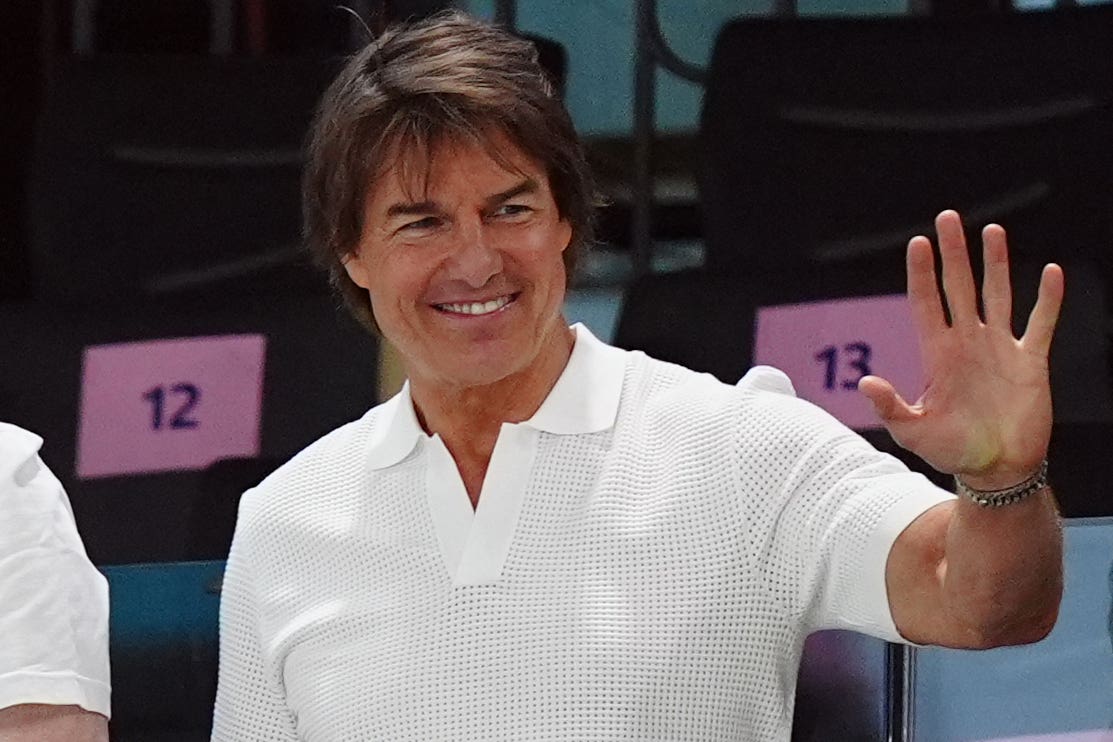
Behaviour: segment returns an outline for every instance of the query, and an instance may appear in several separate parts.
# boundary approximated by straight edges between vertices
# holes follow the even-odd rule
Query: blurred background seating
[[[393,20],[426,15],[450,2],[351,0],[347,10],[314,0],[47,0],[33,8],[16,3],[0,26],[0,84],[9,99],[26,101],[0,120],[0,167],[17,176],[0,182],[0,416],[44,435],[48,460],[66,484],[89,551],[113,585],[114,740],[207,740],[215,675],[218,587],[240,495],[309,441],[366,410],[400,384],[391,355],[351,322],[298,250],[300,146],[316,99],[343,56]],[[1051,0],[984,3],[906,0],[811,2],[598,0],[564,4],[474,0],[462,4],[533,39],[580,128],[609,206],[600,213],[600,244],[575,278],[566,310],[607,339],[735,381],[754,360],[755,324],[763,307],[887,295],[903,290],[902,246],[943,207],[962,209],[971,227],[996,219],[1008,226],[1017,261],[1018,321],[1023,322],[1041,262],[1051,257],[1067,264],[1068,300],[1052,358],[1057,423],[1052,442],[1053,476],[1067,517],[1109,515],[1110,355],[1110,98],[1113,94],[1111,6],[1050,9]],[[172,469],[87,477],[78,476],[85,370],[89,350],[137,342],[249,336],[265,341],[256,451]],[[801,677],[795,739],[904,739],[912,722],[912,658],[854,636],[820,635],[809,641]],[[1088,581],[1071,587],[1071,599],[1103,601],[1109,586]],[[903,456],[881,430],[864,431],[880,447]]]

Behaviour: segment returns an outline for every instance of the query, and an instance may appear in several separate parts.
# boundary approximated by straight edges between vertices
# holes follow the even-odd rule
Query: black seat
[[[102,303],[175,293],[235,280],[241,294],[256,285],[273,287],[278,279],[294,286],[318,281],[299,260],[301,147],[317,101],[335,70],[335,64],[309,58],[236,58],[131,54],[72,58],[62,63],[47,91],[39,124],[31,181],[32,266],[36,299]]]
[[[952,18],[908,17],[737,20],[724,27],[715,44],[701,121],[703,164],[701,184],[709,267],[737,272],[761,263],[772,266],[810,262],[823,264],[874,259],[897,260],[909,235],[929,231],[934,213],[956,207],[973,225],[997,221],[1009,227],[1013,249],[1036,259],[1087,256],[1108,271],[1113,238],[1113,149],[1109,145],[1113,83],[1113,6],[1094,6],[1063,11]]]

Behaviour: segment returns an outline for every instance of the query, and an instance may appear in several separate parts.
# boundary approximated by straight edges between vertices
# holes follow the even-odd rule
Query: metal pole
[[[798,12],[797,2],[794,0],[775,0],[771,9],[771,15],[779,17],[795,17]]]
[[[96,18],[98,3],[94,0],[76,0],[73,6],[71,36],[71,48],[74,54],[87,55],[92,53],[95,47],[96,27]]]
[[[885,680],[884,685],[885,699],[885,723],[884,738],[886,742],[903,742],[902,730],[903,726],[903,696],[902,687],[904,672],[904,659],[899,646],[891,643],[885,646]]]
[[[904,657],[904,668],[902,702],[903,711],[902,742],[915,742],[915,700],[916,678],[916,648],[902,645],[901,650]]]
[[[645,19],[649,54],[654,63],[669,72],[691,82],[701,85],[706,85],[707,71],[680,58],[670,47],[661,30],[655,7],[648,12]]]
[[[227,56],[232,53],[234,45],[235,6],[233,0],[210,0],[210,53],[219,56]]]
[[[497,0],[495,8],[495,22],[510,30],[515,30],[517,25],[517,4],[516,0]]]
[[[58,48],[58,15],[59,9],[56,0],[45,0],[40,17],[40,42],[39,53],[41,62],[40,71],[41,83],[44,87],[53,76]]]
[[[885,701],[885,742],[914,742],[915,650],[910,647],[891,643],[886,646]]]
[[[638,0],[635,10],[636,15],[635,32],[634,139],[631,246],[634,280],[652,270],[652,208],[654,200],[652,161],[652,152],[655,124],[655,98],[656,64],[652,51],[652,21],[656,16],[656,0]]]

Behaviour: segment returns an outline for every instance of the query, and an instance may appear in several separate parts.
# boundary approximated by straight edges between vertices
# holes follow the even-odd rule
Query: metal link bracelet
[[[963,482],[959,476],[954,475],[957,491],[982,507],[998,507],[1022,501],[1032,495],[1048,486],[1047,475],[1048,463],[1045,458],[1036,472],[1028,478],[1017,484],[1007,488],[996,490],[978,490],[970,487]]]

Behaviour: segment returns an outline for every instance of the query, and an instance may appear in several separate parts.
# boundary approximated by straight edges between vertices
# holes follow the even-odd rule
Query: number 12
[[[174,429],[188,429],[195,428],[199,425],[199,421],[189,415],[200,400],[200,391],[198,387],[189,383],[176,383],[169,388],[170,393],[186,398],[173,414],[169,421],[169,428]],[[152,415],[151,428],[156,431],[163,428],[164,409],[167,395],[165,387],[160,385],[148,390],[142,397],[152,404]]]

